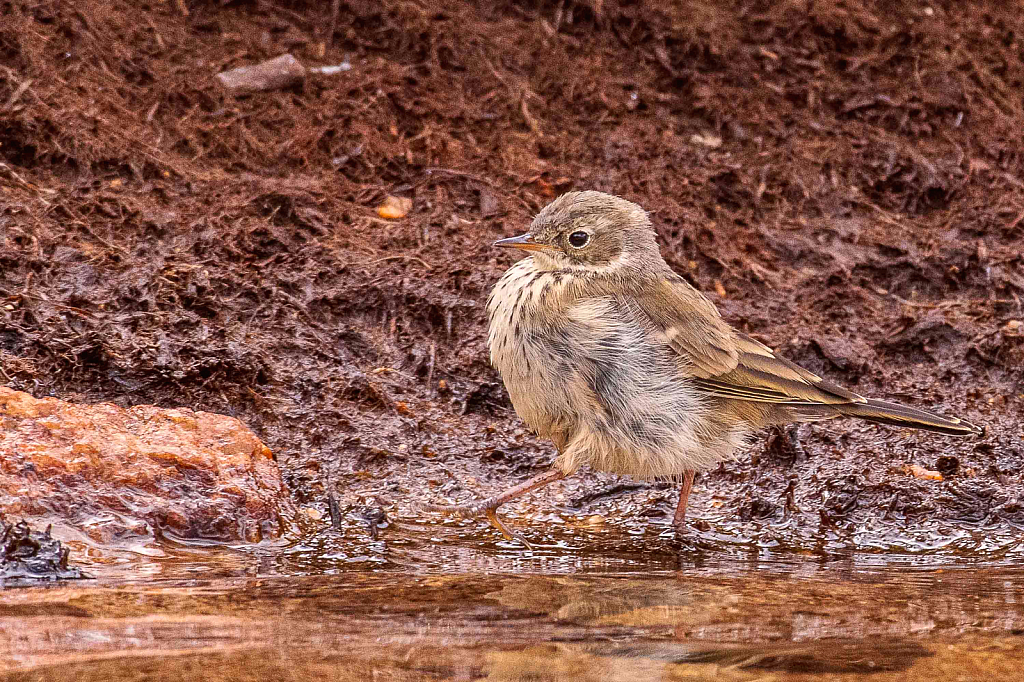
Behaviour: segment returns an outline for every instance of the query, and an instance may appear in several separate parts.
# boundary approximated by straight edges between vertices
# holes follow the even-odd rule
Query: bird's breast
[[[551,315],[550,304],[557,282],[553,274],[537,270],[529,258],[516,264],[506,272],[495,286],[488,301],[489,332],[488,339],[491,362],[502,373],[503,378],[528,374],[537,367],[531,360],[530,348],[538,330]]]
[[[568,276],[563,273],[536,270],[531,259],[524,259],[508,270],[495,286],[488,301],[489,328],[488,341],[491,362],[501,375],[514,407],[523,420],[541,435],[557,439],[560,425],[569,409],[569,397],[564,395],[564,376],[566,358],[560,358],[549,341],[551,328],[556,326],[569,284]]]

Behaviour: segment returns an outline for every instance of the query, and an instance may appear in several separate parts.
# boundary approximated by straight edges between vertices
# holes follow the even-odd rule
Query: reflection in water
[[[588,580],[584,578],[536,576],[527,580],[507,580],[502,584],[501,589],[486,596],[505,606],[518,610],[542,613],[555,620],[580,623],[599,622],[602,617],[609,617],[624,613],[631,613],[636,621],[647,610],[653,609],[660,623],[670,619],[680,623],[686,619],[686,607],[693,608],[696,601],[690,589],[674,580],[645,581],[633,579]]]
[[[882,671],[898,671],[908,669],[916,659],[931,653],[918,642],[899,639],[879,639],[875,640],[830,640],[826,642],[747,645],[749,644],[693,644],[673,642],[632,645],[614,645],[596,648],[602,655],[609,656],[653,659],[674,663],[711,664],[742,669],[755,669],[807,673],[870,673]]]
[[[0,671],[7,679],[376,680],[475,680],[529,682],[710,679],[749,680],[871,679],[877,680],[1012,679],[1024,661],[1024,606],[1020,598],[1024,580],[1011,570],[891,571],[885,574],[821,571],[809,577],[735,569],[710,575],[679,573],[656,575],[421,575],[356,572],[324,577],[215,580],[21,589],[0,592]]]
[[[664,642],[650,643],[579,645],[552,644],[528,647],[518,651],[495,652],[487,656],[486,679],[495,682],[556,682],[564,680],[657,680],[671,678],[674,672],[689,676],[706,671],[732,671],[739,679],[757,679],[756,671],[770,671],[799,674],[856,674],[907,671],[918,658],[932,654],[919,642],[898,640],[835,641],[800,644],[749,644]]]

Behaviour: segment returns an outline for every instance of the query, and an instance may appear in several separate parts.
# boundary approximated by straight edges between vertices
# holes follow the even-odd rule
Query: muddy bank
[[[0,383],[42,397],[188,408],[238,416],[275,452],[295,501],[326,513],[325,495],[334,490],[346,510],[383,508],[404,519],[413,500],[495,490],[543,468],[552,453],[523,430],[485,358],[483,300],[509,260],[487,247],[493,239],[520,231],[534,212],[563,190],[593,188],[624,195],[650,209],[669,263],[716,301],[729,321],[810,369],[858,391],[960,415],[989,429],[985,439],[956,440],[846,422],[802,429],[803,454],[761,443],[699,480],[690,511],[698,539],[809,549],[826,545],[963,552],[961,536],[1015,539],[1024,525],[1022,464],[1024,164],[1017,144],[1024,117],[1017,91],[1024,74],[1021,14],[987,3],[931,3],[927,9],[857,1],[831,7],[781,2],[762,12],[741,3],[688,2],[671,9],[615,3],[346,3],[334,19],[328,3],[105,3],[90,1],[69,5],[10,2],[0,12]],[[558,485],[510,513],[521,522],[594,515],[630,528],[667,522],[673,492],[662,485],[626,486],[590,475]],[[352,69],[284,90],[235,97],[217,85],[215,73],[286,53],[309,65],[351,64]],[[388,194],[412,198],[412,212],[400,221],[381,220],[375,210]],[[924,480],[907,473],[909,463],[946,473],[946,481]],[[981,540],[969,552],[995,551]]]

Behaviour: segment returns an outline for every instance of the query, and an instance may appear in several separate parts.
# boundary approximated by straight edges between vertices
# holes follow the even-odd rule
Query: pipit
[[[825,420],[844,416],[958,436],[982,433],[981,429],[962,420],[856,394],[786,360],[766,346],[726,323],[712,302],[669,267],[660,254],[652,226],[643,208],[622,198],[595,191],[565,193],[535,217],[529,233],[495,242],[496,246],[518,248],[532,254],[511,267],[496,284],[488,300],[490,359],[501,375],[517,414],[540,436],[551,440],[559,452],[552,469],[488,499],[461,505],[425,505],[426,509],[460,517],[486,516],[507,537],[520,539],[497,517],[497,507],[532,490],[572,474],[582,466],[643,479],[671,477],[683,483],[672,523],[681,532],[695,472],[713,467],[733,454],[753,432],[765,426]]]

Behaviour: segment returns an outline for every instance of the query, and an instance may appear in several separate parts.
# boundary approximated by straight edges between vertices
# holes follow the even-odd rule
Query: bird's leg
[[[673,524],[678,532],[682,532],[686,528],[684,524],[688,501],[689,496],[693,485],[695,474],[695,470],[685,470],[684,477],[680,492],[679,498],[673,520]]]
[[[429,503],[424,503],[419,506],[426,511],[432,511],[459,518],[472,518],[482,515],[486,515],[490,523],[504,535],[507,539],[520,541],[529,548],[529,543],[514,533],[501,521],[496,512],[497,508],[504,504],[536,489],[566,477],[565,473],[557,469],[552,469],[529,479],[498,494],[480,501],[458,505],[444,505]]]

